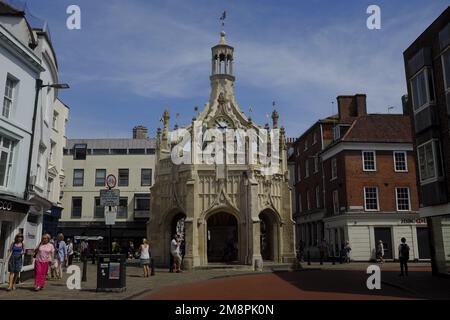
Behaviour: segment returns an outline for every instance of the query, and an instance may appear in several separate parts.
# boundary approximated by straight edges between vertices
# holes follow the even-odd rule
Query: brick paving
[[[152,300],[163,300],[167,299],[184,300],[249,300],[346,300],[427,299],[450,299],[450,279],[435,278],[431,274],[430,264],[417,263],[411,264],[409,277],[402,278],[398,276],[398,263],[388,263],[381,265],[381,290],[368,290],[366,286],[367,275],[366,270],[369,263],[363,263],[339,264],[333,265],[329,263],[322,265],[313,262],[310,266],[304,265],[302,270],[293,272],[283,271],[259,274],[245,275],[228,278],[216,279],[190,284],[185,284],[174,287],[166,287],[146,296],[145,299]]]
[[[310,266],[303,262],[301,271],[289,271],[287,266],[269,268],[262,272],[253,272],[246,269],[233,268],[223,269],[217,268],[180,273],[169,273],[167,269],[157,269],[155,277],[143,278],[141,268],[134,266],[127,266],[127,290],[119,293],[96,292],[96,266],[88,263],[88,281],[82,283],[82,290],[67,290],[66,283],[67,274],[61,281],[48,281],[45,290],[38,292],[33,292],[33,281],[29,280],[17,286],[17,290],[13,292],[6,292],[6,285],[0,286],[0,300],[13,299],[35,300],[66,299],[78,300],[83,299],[94,300],[143,299],[184,299],[188,300],[205,299],[244,299],[347,299],[450,299],[450,279],[432,277],[430,265],[425,263],[410,263],[410,275],[407,279],[398,277],[398,265],[393,263],[381,265],[382,290],[369,291],[365,285],[367,277],[366,270],[369,263],[336,264],[326,263],[322,265],[313,262]]]
[[[47,281],[46,287],[41,292],[34,292],[33,280],[28,280],[21,284],[17,284],[17,291],[6,292],[7,285],[0,285],[0,300],[10,299],[15,300],[19,299],[28,300],[48,300],[52,299],[71,300],[108,300],[131,299],[136,299],[140,296],[150,293],[164,287],[190,283],[207,280],[217,277],[226,277],[232,275],[246,274],[250,271],[243,270],[225,270],[221,269],[213,270],[207,270],[178,273],[169,273],[167,269],[156,269],[156,275],[148,278],[143,278],[142,269],[136,266],[127,266],[126,292],[96,292],[96,266],[89,263],[88,266],[87,282],[82,282],[81,286],[82,290],[69,290],[66,286],[67,275],[61,280]]]

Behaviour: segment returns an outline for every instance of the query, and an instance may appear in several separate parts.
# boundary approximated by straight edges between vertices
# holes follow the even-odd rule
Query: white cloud
[[[403,13],[397,17],[383,20],[382,31],[371,31],[365,28],[365,21],[336,20],[319,28],[309,28],[307,32],[292,32],[295,28],[276,35],[270,34],[263,42],[259,36],[256,41],[246,29],[229,36],[229,42],[236,47],[236,71],[240,85],[280,98],[287,120],[286,124],[289,134],[297,134],[319,118],[331,114],[331,103],[338,94],[367,93],[369,112],[386,112],[389,106],[396,106],[396,112],[401,112],[401,95],[406,94],[402,52],[436,16],[436,8],[419,11],[412,7],[410,13]],[[158,99],[199,98],[206,100],[208,96],[208,78],[210,70],[210,47],[219,39],[216,31],[204,27],[204,16],[186,3],[179,1],[179,12],[174,12],[173,7],[155,6],[139,6],[135,2],[111,1],[91,28],[104,31],[86,39],[86,47],[79,48],[72,53],[81,56],[88,71],[81,66],[74,66],[79,70],[71,70],[71,76],[75,82],[90,82],[100,81],[108,83],[114,88],[123,88],[124,93]],[[270,111],[268,107],[258,114]]]

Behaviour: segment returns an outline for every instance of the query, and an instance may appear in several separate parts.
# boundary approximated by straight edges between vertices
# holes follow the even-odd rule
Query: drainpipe
[[[34,145],[35,131],[36,123],[36,119],[38,106],[39,94],[42,87],[43,81],[40,79],[36,79],[35,94],[34,110],[33,112],[32,125],[31,138],[29,152],[28,163],[26,179],[26,184],[24,194],[24,200],[28,200],[29,195],[30,179],[31,169],[32,157]]]

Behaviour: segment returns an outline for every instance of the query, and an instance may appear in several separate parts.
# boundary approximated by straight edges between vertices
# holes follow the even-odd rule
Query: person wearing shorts
[[[183,271],[181,271],[181,266],[182,260],[180,248],[181,244],[181,239],[180,235],[176,234],[171,242],[171,253],[173,257],[174,263],[174,268],[175,272],[179,273]]]

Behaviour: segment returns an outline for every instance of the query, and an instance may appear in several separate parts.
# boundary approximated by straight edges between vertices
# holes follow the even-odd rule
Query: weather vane
[[[220,20],[223,28],[225,25],[226,14],[227,14],[225,10],[222,14],[221,18],[220,16]]]

